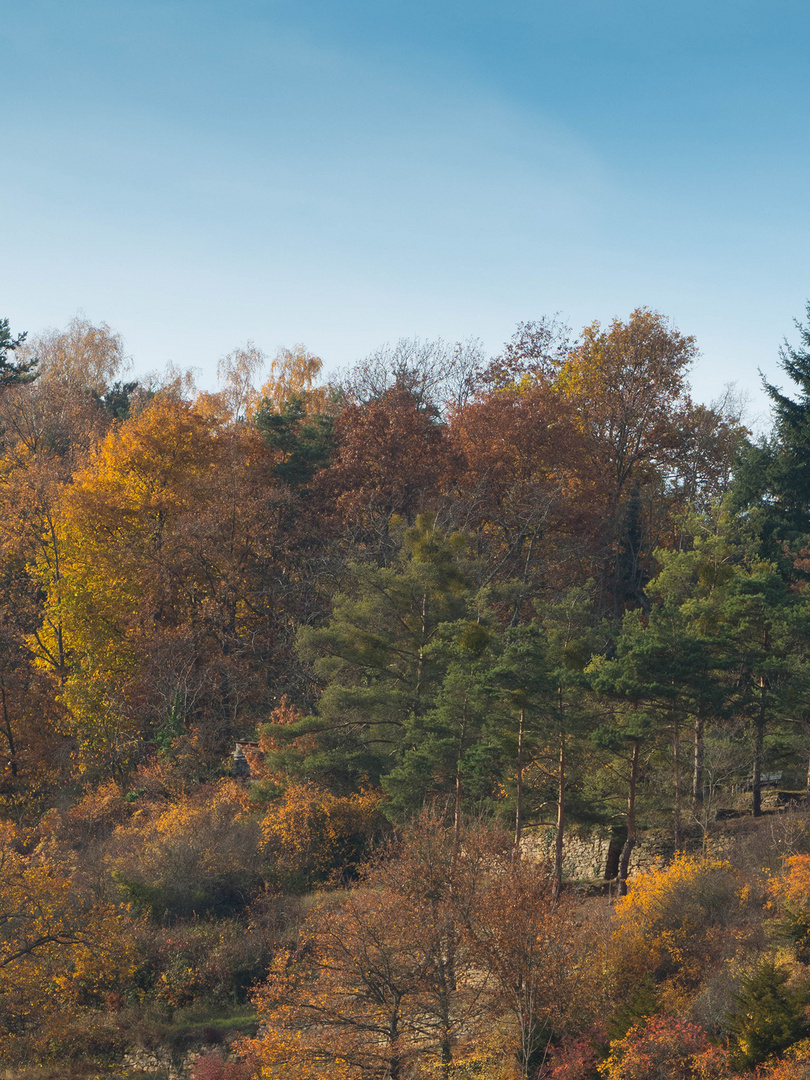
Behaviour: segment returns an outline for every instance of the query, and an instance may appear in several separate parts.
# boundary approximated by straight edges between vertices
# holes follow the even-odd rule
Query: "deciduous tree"
[[[616,318],[606,330],[596,322],[585,328],[578,343],[557,372],[554,385],[574,405],[581,430],[586,434],[608,492],[607,530],[604,539],[604,581],[615,616],[628,604],[644,604],[643,590],[650,567],[649,559],[658,541],[655,528],[650,537],[646,511],[653,509],[665,477],[678,458],[682,447],[682,433],[691,409],[686,374],[698,351],[693,337],[682,335],[660,314],[641,307],[632,312],[626,323]]]
[[[586,575],[597,519],[604,510],[604,501],[586,439],[576,425],[574,410],[547,382],[527,381],[479,394],[451,414],[450,443],[458,458],[446,481],[448,510],[456,525],[474,536],[480,563],[481,583],[512,581],[519,585],[513,604],[512,622],[526,620],[532,596],[548,598],[570,581],[572,565]]]
[[[0,1049],[6,1062],[18,1060],[36,1047],[41,1051],[48,1042],[51,1024],[66,1007],[77,1011],[109,990],[120,988],[133,973],[134,950],[121,911],[82,889],[72,877],[68,860],[48,843],[47,837],[27,836],[9,822],[0,820]]]
[[[66,667],[62,697],[70,713],[70,731],[79,742],[84,762],[123,775],[143,753],[145,740],[155,739],[165,724],[180,724],[176,736],[196,725],[204,733],[203,744],[221,753],[244,704],[267,692],[264,670],[273,638],[272,604],[265,574],[272,550],[267,546],[268,518],[272,519],[274,499],[267,477],[266,449],[258,434],[247,426],[224,433],[206,408],[158,395],[144,412],[109,433],[91,462],[64,497],[56,534],[63,549],[59,578],[48,580],[47,620],[39,634],[43,651],[52,655],[58,646],[53,628],[59,626]]]
[[[398,383],[379,397],[363,403],[345,405],[334,427],[336,447],[331,466],[320,476],[323,488],[335,502],[339,514],[352,531],[354,543],[366,546],[377,561],[386,562],[392,555],[390,536],[392,527],[398,519],[412,525],[420,511],[430,508],[447,466],[448,450],[446,432],[433,408],[422,404],[409,387]]]

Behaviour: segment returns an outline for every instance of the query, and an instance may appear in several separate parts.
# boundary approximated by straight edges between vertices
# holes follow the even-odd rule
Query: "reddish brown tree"
[[[452,513],[456,524],[476,537],[478,553],[482,560],[482,583],[512,579],[522,583],[522,599],[571,584],[571,573],[587,576],[589,565],[589,538],[593,537],[605,501],[588,450],[588,439],[577,426],[575,411],[546,381],[528,380],[521,384],[482,394],[452,414],[450,439],[459,463],[451,489]]]
[[[403,384],[398,384],[373,400],[345,406],[336,421],[334,431],[337,447],[332,464],[319,477],[319,488],[333,499],[340,519],[350,530],[353,540],[383,560],[390,556],[388,540],[392,522],[398,518],[412,525],[417,514],[435,499],[448,466],[450,454],[446,430],[434,409],[424,406],[413,392]]]

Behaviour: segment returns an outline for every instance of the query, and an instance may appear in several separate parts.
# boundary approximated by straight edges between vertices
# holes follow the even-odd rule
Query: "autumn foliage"
[[[695,1024],[672,1015],[658,1015],[633,1027],[624,1038],[611,1043],[609,1055],[599,1071],[604,1080],[723,1080],[729,1075],[727,1056],[721,1048],[712,1044],[705,1031]]]
[[[200,1049],[193,1080],[595,1080],[785,1078],[804,1075],[810,979],[810,831],[806,818],[810,620],[802,557],[810,541],[804,482],[810,358],[793,349],[786,372],[800,387],[796,402],[771,388],[778,417],[772,440],[750,443],[731,394],[713,406],[693,403],[687,379],[698,345],[660,314],[643,307],[575,336],[556,320],[523,323],[500,355],[487,361],[476,342],[397,342],[325,382],[323,362],[301,344],[268,358],[250,341],[220,359],[218,392],[199,393],[187,371],[127,380],[123,341],[107,326],[82,320],[29,340],[0,323],[0,1056],[9,1068],[115,1071],[126,1047]],[[645,833],[654,838],[658,861],[640,859]]]

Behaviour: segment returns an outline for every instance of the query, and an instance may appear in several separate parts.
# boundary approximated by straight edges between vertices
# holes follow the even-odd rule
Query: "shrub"
[[[614,933],[614,970],[619,996],[625,999],[641,984],[651,979],[654,987],[658,987],[657,1000],[667,1007],[677,1010],[698,985],[708,969],[721,957],[729,936],[724,931],[743,921],[744,903],[740,882],[728,863],[722,860],[679,854],[669,865],[640,874],[632,880],[629,894],[616,903]]]
[[[728,1063],[726,1054],[721,1048],[713,1046],[704,1030],[690,1021],[666,1015],[659,1015],[632,1027],[623,1039],[612,1042],[608,1059],[598,1068],[604,1080],[720,1080],[728,1075]]]
[[[256,1074],[256,1063],[250,1059],[243,1059],[225,1060],[219,1053],[208,1053],[200,1056],[192,1068],[190,1075],[190,1080],[251,1080]]]
[[[741,989],[734,997],[736,1006],[733,1013],[728,1019],[728,1029],[736,1045],[733,1056],[736,1064],[745,1069],[752,1068],[773,1054],[777,1054],[810,1034],[810,1028],[805,1012],[810,996],[808,985],[804,983],[790,986],[788,972],[778,966],[770,957],[762,962],[752,974],[743,981]]]
[[[810,1075],[810,1041],[802,1041],[789,1049],[782,1060],[776,1062],[758,1072],[758,1080],[806,1080]]]
[[[270,806],[262,822],[262,835],[267,852],[276,859],[284,887],[303,891],[325,881],[337,871],[353,875],[368,855],[373,842],[387,823],[379,810],[380,792],[362,792],[343,797],[335,796],[311,783],[290,784],[281,798]]]
[[[768,883],[768,890],[771,904],[776,910],[781,918],[781,928],[785,934],[795,945],[797,958],[804,963],[810,962],[810,855],[800,854],[785,859],[782,873],[771,878]]]
[[[168,922],[204,915],[227,916],[244,908],[261,885],[258,824],[245,814],[232,785],[224,784],[202,789],[192,798],[181,798],[158,813],[144,812],[118,828],[110,845],[107,858],[114,878],[125,897],[138,909],[157,921]]]

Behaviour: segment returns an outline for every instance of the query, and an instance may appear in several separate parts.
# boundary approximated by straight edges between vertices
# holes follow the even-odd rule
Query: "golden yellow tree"
[[[321,358],[309,352],[304,344],[298,343],[291,349],[283,347],[278,350],[271,364],[270,379],[261,389],[260,397],[270,404],[275,411],[281,412],[292,398],[300,398],[306,403],[306,413],[317,413],[323,411],[328,401],[327,388],[314,385],[324,366]]]
[[[114,775],[124,775],[143,753],[144,739],[181,734],[193,714],[209,716],[212,737],[222,743],[249,691],[238,684],[248,663],[258,668],[257,631],[266,635],[269,597],[260,580],[265,557],[268,514],[266,448],[259,435],[245,425],[227,430],[207,399],[197,405],[159,394],[147,409],[110,431],[63,498],[56,529],[62,555],[58,579],[42,566],[43,585],[48,595],[46,617],[37,639],[43,661],[57,648],[54,627],[59,627],[65,667],[60,695],[69,713],[68,731],[77,741],[82,763]]]
[[[48,836],[29,836],[8,821],[0,821],[0,1057],[9,1062],[47,1045],[51,1024],[65,1009],[77,1013],[84,1006],[102,1000],[105,993],[123,988],[132,974],[135,955],[128,933],[125,911],[88,894],[75,882],[69,860],[48,842]]]
[[[730,945],[731,929],[744,922],[745,910],[742,883],[728,862],[712,857],[692,856],[681,853],[668,865],[648,870],[631,879],[629,893],[616,903],[612,947],[616,987],[619,997],[630,997],[639,986],[652,982],[651,996],[655,997],[658,1007],[678,1012],[706,974],[719,962]]]

